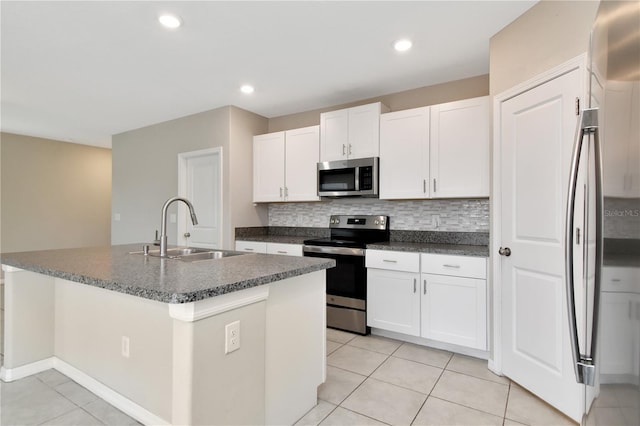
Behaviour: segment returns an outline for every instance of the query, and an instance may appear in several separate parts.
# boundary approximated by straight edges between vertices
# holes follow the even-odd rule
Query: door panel
[[[559,247],[562,241],[561,226],[562,216],[557,214],[564,208],[560,205],[564,188],[561,184],[562,134],[558,131],[562,117],[562,98],[553,97],[540,104],[525,107],[513,116],[514,136],[519,140],[515,146],[512,159],[514,166],[513,196],[515,197],[514,228],[514,238],[521,241],[547,242]]]
[[[562,372],[562,315],[559,315],[563,307],[558,305],[562,300],[562,284],[556,276],[515,268],[513,268],[513,297],[512,304],[515,308],[514,341],[513,351],[527,362],[534,363],[557,374]]]
[[[573,368],[564,285],[565,273],[564,268],[563,223],[572,146],[577,119],[574,100],[582,94],[583,71],[577,68],[572,71],[535,87],[503,102],[500,111],[500,145],[502,246],[511,248],[511,257],[501,257],[502,307],[502,369],[504,374],[569,416],[579,421],[583,412],[582,387],[576,383]]]
[[[221,248],[222,198],[221,188],[222,183],[221,166],[221,153],[218,149],[179,154],[179,182],[180,194],[192,202],[199,223],[194,226],[191,221],[187,208],[182,203],[178,207],[178,236],[177,241],[178,245],[207,248]]]

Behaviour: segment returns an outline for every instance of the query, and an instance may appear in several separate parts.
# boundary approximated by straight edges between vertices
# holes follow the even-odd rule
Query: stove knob
[[[374,220],[374,225],[379,225],[380,224],[378,220]]]

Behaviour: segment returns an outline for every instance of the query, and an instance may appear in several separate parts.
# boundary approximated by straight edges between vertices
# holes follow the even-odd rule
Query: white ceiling
[[[110,135],[226,105],[235,105],[269,118],[489,73],[489,38],[532,6],[537,1],[356,1],[352,2],[318,1],[278,2],[160,1],[60,2],[1,1],[1,131],[108,147],[112,146]],[[169,31],[158,25],[157,16],[165,10],[179,15],[185,23],[179,30]],[[394,39],[410,37],[415,47],[402,55],[391,49]],[[255,86],[255,94],[243,95],[238,88],[246,82]]]

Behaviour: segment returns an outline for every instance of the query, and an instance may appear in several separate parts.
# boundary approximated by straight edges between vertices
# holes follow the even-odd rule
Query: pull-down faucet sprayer
[[[197,226],[198,222],[192,203],[185,198],[179,197],[174,197],[167,200],[164,204],[162,208],[161,228],[160,243],[160,257],[167,257],[167,233],[166,229],[167,223],[167,212],[169,205],[176,201],[182,201],[188,206],[191,218],[192,224]]]

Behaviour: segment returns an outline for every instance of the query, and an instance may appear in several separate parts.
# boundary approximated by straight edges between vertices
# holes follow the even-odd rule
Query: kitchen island
[[[5,322],[4,365],[0,373],[3,380],[11,381],[51,368],[55,368],[144,424],[292,424],[316,404],[316,389],[325,378],[325,269],[333,267],[333,261],[325,259],[249,254],[192,262],[131,253],[141,249],[142,245],[119,246],[3,254],[2,261],[5,278]],[[232,331],[236,325],[239,335]]]

